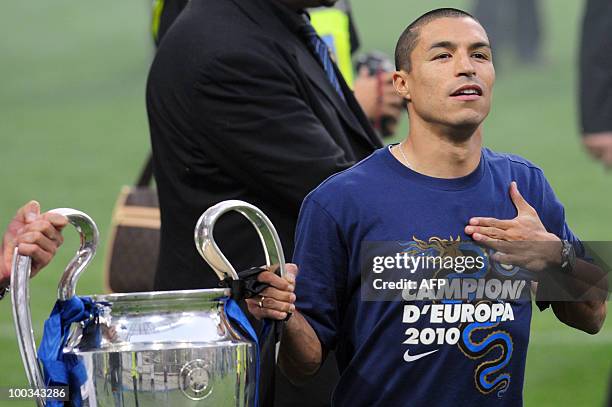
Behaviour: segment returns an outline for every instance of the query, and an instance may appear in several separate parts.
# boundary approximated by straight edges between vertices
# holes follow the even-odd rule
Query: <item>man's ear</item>
[[[405,71],[401,70],[399,71],[395,71],[392,76],[393,82],[394,87],[397,93],[404,99],[410,102],[411,100],[409,87],[407,78],[408,74]]]

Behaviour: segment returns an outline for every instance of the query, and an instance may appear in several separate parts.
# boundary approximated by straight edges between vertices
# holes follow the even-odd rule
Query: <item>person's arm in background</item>
[[[336,63],[347,83],[353,90],[355,97],[366,116],[382,137],[388,137],[395,133],[401,114],[405,109],[404,101],[397,93],[392,83],[392,73],[395,69],[389,57],[380,51],[372,51],[358,57],[355,65],[352,58],[360,47],[361,43],[349,0],[340,0],[332,7],[318,7],[309,9],[311,23],[319,35],[327,44],[334,54]],[[354,74],[354,68],[358,70],[356,78]]]
[[[608,0],[588,0],[583,22],[579,64],[580,72],[580,113],[583,144],[592,157],[600,161],[608,168],[612,168],[612,55],[608,50],[612,48],[612,37],[608,34],[612,29],[612,3]]]
[[[2,244],[0,252],[0,289],[4,289],[9,285],[12,259],[15,247],[18,247],[18,254],[32,258],[32,277],[51,261],[57,249],[63,242],[61,231],[68,222],[64,216],[53,213],[40,214],[40,205],[35,201],[31,201],[20,208],[9,224],[2,239]]]

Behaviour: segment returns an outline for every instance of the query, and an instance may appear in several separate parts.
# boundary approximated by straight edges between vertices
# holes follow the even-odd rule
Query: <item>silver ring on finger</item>
[[[263,301],[265,300],[265,296],[261,296],[260,301],[259,299],[258,305],[260,309],[264,308],[263,305]]]

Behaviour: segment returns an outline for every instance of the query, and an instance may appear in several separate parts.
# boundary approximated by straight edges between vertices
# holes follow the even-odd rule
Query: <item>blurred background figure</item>
[[[582,25],[582,34],[579,58],[580,80],[580,111],[581,129],[584,145],[591,156],[600,161],[608,168],[612,168],[612,34],[612,2],[608,0],[587,0],[585,13]]]
[[[331,51],[335,56],[337,65],[349,86],[354,87],[354,79],[352,56],[359,48],[361,44],[352,13],[350,0],[340,0],[332,7],[322,7],[312,8],[308,10],[312,24],[323,41],[327,44]]]
[[[404,104],[393,88],[391,77],[394,67],[392,62],[387,55],[379,51],[373,51],[359,56],[354,65],[353,57],[360,47],[360,41],[357,29],[352,14],[350,0],[339,0],[334,7],[320,7],[308,9],[312,24],[319,35],[328,46],[335,59],[340,70],[348,85],[353,88],[356,98],[375,129],[382,137],[394,136]]]
[[[152,34],[156,46],[158,46],[166,32],[190,0],[153,0],[152,27]]]
[[[473,14],[481,23],[487,31],[494,50],[498,51],[511,48],[522,64],[537,64],[541,62],[542,29],[542,20],[538,0],[475,0]],[[497,61],[495,69],[499,69]]]

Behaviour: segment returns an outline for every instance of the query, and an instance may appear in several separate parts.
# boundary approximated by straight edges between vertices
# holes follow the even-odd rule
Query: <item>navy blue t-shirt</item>
[[[441,254],[440,243],[471,244],[463,230],[471,217],[480,216],[510,219],[518,215],[508,193],[511,181],[516,181],[521,194],[537,211],[546,229],[563,239],[579,242],[565,223],[564,210],[539,168],[517,156],[495,153],[483,147],[478,169],[465,177],[450,179],[432,178],[413,171],[401,164],[387,148],[382,148],[353,167],[329,178],[307,196],[303,204],[298,221],[294,259],[299,268],[296,290],[296,306],[312,326],[325,349],[335,349],[341,376],[333,396],[333,404],[340,406],[522,406],[522,391],[532,309],[528,286],[524,290],[528,301],[508,301],[511,315],[485,322],[454,322],[433,323],[433,302],[400,300],[386,301],[367,301],[362,296],[362,250],[368,242],[398,242],[431,254]],[[406,307],[416,305],[422,313],[416,321],[406,314]]]

